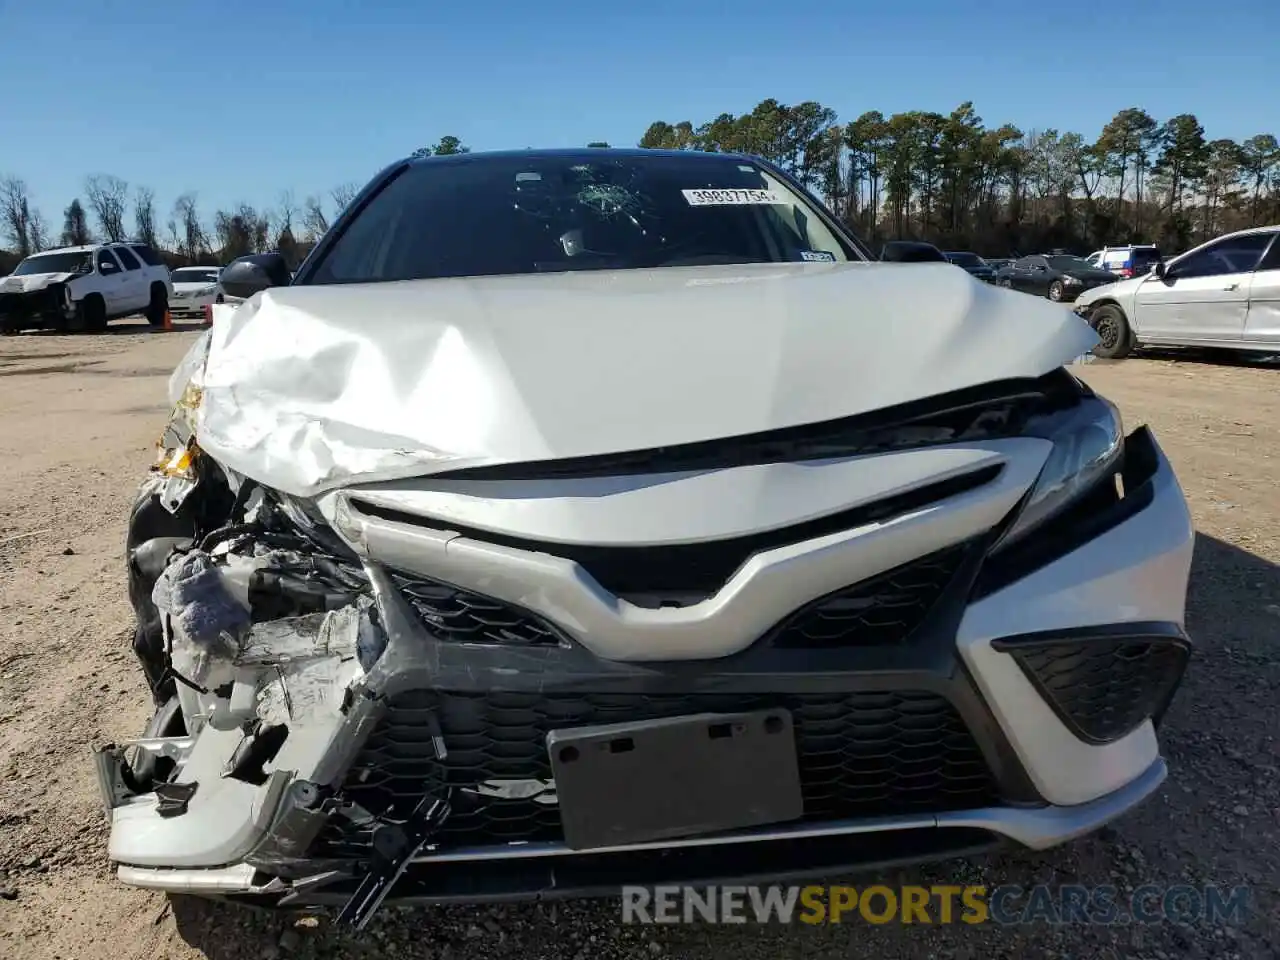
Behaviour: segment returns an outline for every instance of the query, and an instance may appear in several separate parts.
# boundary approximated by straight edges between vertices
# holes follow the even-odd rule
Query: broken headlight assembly
[[[1025,435],[1044,438],[1052,442],[1053,447],[1032,490],[1025,499],[1016,517],[995,548],[1000,550],[1018,542],[1113,476],[1119,469],[1124,446],[1122,417],[1114,404],[1090,392],[1071,408],[1044,416],[1029,423]]]

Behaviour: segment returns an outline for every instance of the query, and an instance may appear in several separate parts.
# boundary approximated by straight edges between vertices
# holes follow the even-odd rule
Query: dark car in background
[[[944,254],[948,261],[964,269],[974,277],[987,282],[994,282],[995,270],[981,257],[975,253],[963,251],[949,251]]]
[[[1054,302],[1072,302],[1085,290],[1116,282],[1116,276],[1108,271],[1093,266],[1083,257],[1064,255],[1036,255],[1019,258],[997,271],[995,282],[999,285],[1046,297]]]
[[[885,243],[880,256],[881,261],[890,262],[948,262],[947,258],[939,248],[927,242],[898,240]]]

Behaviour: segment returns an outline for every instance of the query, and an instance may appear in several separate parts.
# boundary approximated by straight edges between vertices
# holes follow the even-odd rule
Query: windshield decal
[[[686,189],[681,192],[689,206],[750,205],[782,205],[786,203],[783,197],[775,191],[763,189]]]
[[[809,262],[822,262],[827,263],[836,262],[836,258],[834,254],[828,251],[816,250],[801,250],[800,254],[802,261]]]

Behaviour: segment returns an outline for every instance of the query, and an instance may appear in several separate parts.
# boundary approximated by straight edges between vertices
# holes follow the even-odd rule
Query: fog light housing
[[[1131,624],[1104,631],[1093,629],[1070,633],[1055,632],[993,641],[992,649],[1009,654],[1062,722],[1081,740],[1096,745],[1118,741],[1149,719],[1158,724],[1181,681],[1191,653],[1191,644],[1176,626]]]

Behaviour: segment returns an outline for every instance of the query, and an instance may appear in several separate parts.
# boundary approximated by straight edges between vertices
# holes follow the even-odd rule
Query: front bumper
[[[1166,776],[1153,729],[1185,662],[1176,662],[1144,712],[1107,731],[1097,724],[1115,713],[1115,696],[1095,704],[1054,683],[1074,670],[1096,680],[1083,651],[1186,649],[1181,630],[1193,535],[1186,504],[1166,460],[1145,428],[1126,441],[1125,498],[1036,539],[1038,549],[997,562],[984,560],[985,542],[961,544],[948,557],[947,584],[906,643],[820,649],[790,647],[779,633],[713,659],[637,662],[606,658],[579,645],[463,645],[429,634],[392,573],[370,564],[387,649],[331,722],[294,729],[262,784],[220,776],[241,738],[239,731],[204,728],[194,740],[149,741],[141,750],[167,750],[186,759],[182,779],[200,785],[179,814],[162,816],[156,794],[131,795],[120,779],[120,749],[99,753],[100,782],[112,823],[110,853],[124,882],[163,889],[268,896],[298,904],[345,901],[370,855],[369,824],[331,814],[330,795],[369,812],[411,799],[444,770],[452,786],[543,782],[547,772],[543,735],[550,729],[606,721],[785,706],[795,718],[806,817],[792,824],[592,850],[570,850],[559,831],[559,811],[528,789],[485,804],[470,795],[411,863],[392,894],[395,902],[465,900],[610,892],[625,884],[817,875],[973,853],[1004,841],[1042,849],[1090,832],[1144,800]],[[1028,651],[1061,648],[1066,658],[1037,666]],[[981,513],[982,497],[965,494],[954,511]],[[574,622],[566,592],[559,622]]]
[[[15,331],[53,325],[68,317],[61,294],[62,286],[58,284],[29,292],[0,292],[0,331]]]
[[[206,307],[214,302],[213,297],[197,298],[175,298],[169,300],[169,308],[172,316],[176,318],[192,318],[203,319]]]

